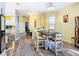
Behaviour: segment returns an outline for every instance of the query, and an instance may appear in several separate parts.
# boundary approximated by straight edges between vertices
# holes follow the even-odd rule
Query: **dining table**
[[[41,31],[37,31],[40,33],[42,34],[40,35],[45,35],[46,37],[45,48],[45,50],[48,50],[48,43],[50,36],[56,36],[56,34],[61,34],[61,32],[54,32],[43,30]]]
[[[49,36],[51,36],[57,33],[48,31],[43,30],[45,31],[37,31],[42,34],[40,35],[45,35],[46,37],[45,48],[45,50],[48,50],[48,44]]]

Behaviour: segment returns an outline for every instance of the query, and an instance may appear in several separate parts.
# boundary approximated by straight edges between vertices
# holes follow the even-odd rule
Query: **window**
[[[54,29],[55,27],[54,28],[55,22],[55,17],[53,16],[49,16],[49,27],[50,29]]]

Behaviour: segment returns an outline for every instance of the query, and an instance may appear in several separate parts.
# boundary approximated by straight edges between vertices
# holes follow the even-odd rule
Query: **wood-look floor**
[[[30,35],[28,38],[25,34],[25,36],[23,36],[18,40],[17,40],[15,44],[15,48],[13,52],[11,52],[10,53],[10,50],[8,55],[9,57],[11,53],[13,53],[13,56],[55,56],[54,52],[50,50],[46,51],[42,48],[39,49],[39,52],[36,52],[34,47],[33,47],[31,43],[32,43]],[[59,53],[59,56],[79,56],[79,54],[77,54],[72,51],[70,51],[70,49],[75,51],[79,52],[79,49],[75,48],[74,46],[69,44],[65,42],[64,43],[64,54]]]

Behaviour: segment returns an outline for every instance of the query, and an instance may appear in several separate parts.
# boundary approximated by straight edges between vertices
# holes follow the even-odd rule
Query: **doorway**
[[[25,22],[25,31],[26,33],[29,29],[29,23],[27,22]]]
[[[30,36],[31,34],[29,27],[29,22],[25,22],[25,31],[27,36]]]

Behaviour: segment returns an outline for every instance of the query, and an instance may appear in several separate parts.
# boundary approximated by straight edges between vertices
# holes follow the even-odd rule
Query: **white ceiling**
[[[48,8],[48,3],[46,2],[29,2],[27,3],[17,3],[18,9],[19,10],[34,11],[39,12],[47,12],[48,11],[47,6]],[[55,11],[59,10],[67,6],[74,4],[74,2],[53,2],[53,4],[55,7]]]
[[[17,7],[17,11],[18,10],[20,15],[28,15],[29,12],[48,12],[48,3],[51,3],[49,2],[28,2],[24,3],[16,3]],[[55,11],[61,10],[61,9],[71,5],[75,3],[76,2],[52,2],[55,8],[54,12]]]

